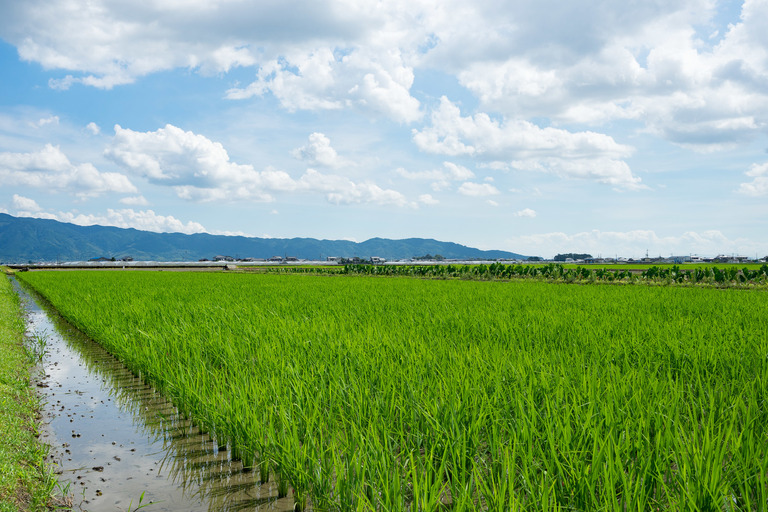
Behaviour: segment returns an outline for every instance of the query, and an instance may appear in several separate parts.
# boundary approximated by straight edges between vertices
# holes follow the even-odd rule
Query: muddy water
[[[209,436],[181,417],[171,403],[127,369],[107,352],[44,306],[42,300],[27,293],[13,280],[27,313],[29,336],[44,336],[47,340],[46,353],[33,379],[44,401],[42,439],[51,446],[50,460],[59,475],[60,484],[66,488],[74,510],[101,511],[134,510],[141,503],[147,511],[229,511],[256,510],[287,511],[293,508],[292,497],[278,499],[275,482],[259,485],[258,472],[244,471],[240,461],[233,461],[226,446],[221,447]]]

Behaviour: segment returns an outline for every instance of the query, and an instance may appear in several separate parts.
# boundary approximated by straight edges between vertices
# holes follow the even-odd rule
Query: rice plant
[[[170,397],[194,421],[233,448],[231,452],[254,468],[266,465],[284,492],[291,488],[297,507],[321,510],[567,510],[768,510],[768,306],[768,294],[762,290],[629,286],[575,286],[538,281],[428,280],[392,277],[136,272],[28,272],[22,279],[44,294],[64,316]]]

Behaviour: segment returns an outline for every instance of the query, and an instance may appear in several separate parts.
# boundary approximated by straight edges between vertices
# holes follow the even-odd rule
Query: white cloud
[[[146,2],[140,6],[119,0],[111,2],[97,0],[87,5],[75,5],[65,1],[46,2],[31,0],[8,10],[0,27],[3,37],[16,45],[22,59],[38,62],[47,69],[62,69],[77,72],[78,76],[70,75],[53,83],[53,87],[66,88],[76,83],[107,89],[132,82],[137,78],[153,72],[180,67],[198,68],[204,71],[225,72],[233,67],[254,64],[255,60],[252,50],[242,45],[247,41],[231,31],[236,24],[242,33],[250,21],[253,32],[259,33],[259,24],[267,22],[266,17],[256,18],[255,7],[242,6],[242,2],[209,3],[161,5],[167,2]],[[233,19],[240,9],[243,19]]]
[[[39,119],[35,124],[38,127],[42,127],[50,124],[51,125],[58,125],[59,123],[59,117],[54,115],[48,117]]]
[[[471,182],[465,182],[459,187],[458,192],[463,195],[474,197],[482,197],[500,194],[499,190],[494,186],[488,183],[479,184]]]
[[[422,204],[429,206],[439,204],[439,201],[429,194],[423,194],[419,196],[418,201],[421,205]]]
[[[16,210],[24,211],[29,212],[37,212],[41,210],[41,208],[35,200],[21,196],[15,193],[12,198],[13,206]]]
[[[243,165],[231,162],[228,153],[220,143],[212,141],[204,136],[183,130],[170,124],[153,132],[138,132],[115,125],[115,135],[105,155],[131,172],[147,179],[154,184],[172,186],[180,198],[196,201],[233,200],[255,200],[268,201],[272,199],[271,191],[295,189],[295,182],[286,172],[270,169],[261,172],[257,171],[250,165]]]
[[[768,122],[768,93],[763,86],[768,75],[768,43],[764,28],[768,5],[762,0],[749,0],[742,3],[740,16],[723,22],[720,10],[735,10],[732,2],[701,0],[654,2],[573,4],[523,0],[507,4],[486,0],[473,2],[416,0],[383,2],[345,0],[278,2],[237,0],[194,2],[130,2],[126,0],[95,0],[82,7],[67,0],[28,0],[9,4],[0,23],[0,37],[16,46],[22,59],[71,74],[51,80],[51,86],[65,89],[77,84],[110,89],[149,74],[177,68],[193,69],[205,74],[226,73],[237,66],[254,69],[253,83],[232,87],[226,94],[232,99],[272,94],[287,110],[361,108],[407,123],[421,120],[421,105],[411,92],[418,70],[435,70],[454,77],[480,101],[480,109],[513,118],[546,117],[557,123],[603,123],[618,119],[633,119],[672,142],[701,150],[724,148],[759,133]]]
[[[119,202],[126,205],[133,206],[145,206],[149,204],[148,200],[144,196],[138,195],[140,196],[133,196],[122,198]]]
[[[259,68],[256,80],[243,89],[233,88],[227,91],[226,98],[235,100],[245,99],[271,92],[281,102],[282,106],[290,111],[301,110],[321,110],[338,109],[344,107],[344,101],[336,95],[336,77],[333,69],[337,59],[330,48],[319,48],[303,54],[299,53],[288,57],[282,57],[262,64]]]
[[[613,138],[607,135],[588,131],[575,133],[551,127],[541,128],[525,120],[515,119],[500,121],[491,118],[488,114],[482,113],[467,117],[462,117],[459,108],[443,96],[438,108],[433,111],[431,117],[431,125],[420,131],[415,129],[412,136],[420,149],[431,153],[455,155],[481,156],[490,160],[503,160],[509,158],[547,156],[556,153],[565,158],[588,158],[599,156],[614,158],[622,158],[630,156],[633,152],[633,148],[615,142]]]
[[[746,183],[742,183],[738,189],[740,193],[751,196],[758,197],[768,196],[768,163],[762,164],[753,164],[749,170],[745,174],[754,179],[750,182]]]
[[[46,144],[42,150],[30,153],[0,152],[0,182],[11,185],[22,185],[40,188],[66,191],[81,198],[87,198],[110,192],[119,193],[136,193],[137,189],[126,176],[118,173],[98,171],[91,163],[73,164],[57,145]]]
[[[405,178],[413,180],[431,180],[435,181],[464,180],[475,178],[475,174],[470,170],[463,166],[447,161],[443,163],[443,169],[436,169],[425,171],[410,172],[402,168],[397,169],[396,173]]]
[[[269,93],[273,94],[287,110],[331,110],[354,106],[362,109],[380,113],[397,121],[408,123],[419,120],[422,116],[419,101],[409,94],[415,77],[412,68],[404,64],[402,54],[391,48],[383,48],[373,51],[356,47],[346,47],[342,53],[335,53],[333,47],[320,47],[290,52],[260,65],[256,79],[244,88],[236,87],[229,89],[226,94],[227,99],[240,100]]]
[[[172,216],[157,215],[153,210],[146,210],[136,211],[132,209],[108,209],[106,214],[85,214],[69,212],[47,213],[42,212],[32,213],[27,213],[22,216],[51,219],[84,226],[96,225],[111,226],[123,228],[132,228],[154,232],[176,232],[188,234],[208,232],[200,223],[190,221],[186,223]]]
[[[355,85],[349,90],[353,97],[357,99],[357,103],[372,109],[401,122],[410,123],[420,120],[422,116],[419,101],[410,95],[410,88],[413,84],[414,76],[412,69],[401,65],[393,70],[388,70],[378,66],[375,72],[364,74],[361,83]]]
[[[619,119],[631,119],[642,123],[648,131],[679,145],[699,151],[714,151],[734,146],[759,134],[768,122],[768,91],[759,85],[768,77],[768,44],[764,29],[768,6],[763,0],[743,2],[740,19],[719,26],[718,11],[735,8],[733,3],[704,0],[665,3],[649,2],[626,5],[580,5],[581,13],[569,12],[567,7],[558,4],[559,14],[546,21],[539,18],[548,7],[546,2],[529,14],[522,31],[535,30],[548,34],[544,40],[532,34],[524,40],[513,29],[506,39],[511,51],[504,54],[477,58],[457,73],[460,82],[477,96],[483,109],[524,117],[537,116],[549,118],[558,123],[581,123],[600,124]],[[581,40],[564,40],[578,33]],[[723,36],[712,39],[714,31]],[[558,25],[550,31],[544,27]],[[525,45],[515,47],[516,41]]]
[[[292,153],[295,157],[311,165],[320,165],[330,167],[338,167],[342,162],[337,153],[330,143],[330,139],[322,133],[316,132],[310,135],[308,144],[297,149]]]
[[[91,134],[96,135],[100,134],[101,130],[99,126],[94,122],[90,122],[86,127],[86,128]]]
[[[606,256],[643,257],[647,251],[650,256],[688,255],[693,254],[714,256],[718,254],[738,254],[751,255],[768,249],[765,243],[757,242],[739,238],[731,239],[718,230],[707,230],[699,232],[690,231],[675,235],[659,235],[653,230],[635,230],[622,232],[593,230],[569,234],[561,232],[517,236],[507,240],[507,247],[514,247],[516,252],[531,255],[553,256],[558,253],[575,252]]]
[[[240,164],[230,161],[227,151],[220,143],[212,141],[204,136],[183,130],[172,125],[166,126],[153,132],[137,132],[116,126],[114,139],[105,152],[106,156],[130,171],[147,179],[154,184],[172,186],[179,198],[199,202],[245,200],[273,201],[273,193],[284,192],[322,193],[333,204],[370,203],[400,206],[412,206],[400,192],[382,188],[369,181],[357,183],[343,176],[331,174],[322,174],[311,168],[297,181],[286,172],[269,167],[262,171],[258,171],[248,164]],[[306,151],[307,157],[338,162],[339,158],[331,159],[329,141],[321,135],[310,140],[322,151]]]
[[[528,218],[535,218],[537,214],[536,211],[533,210],[529,208],[525,208],[525,209],[515,212],[515,216],[519,217]]]
[[[345,177],[337,175],[324,175],[313,169],[308,169],[298,182],[302,190],[326,193],[327,201],[336,204],[371,203],[382,205],[389,205],[402,207],[413,206],[402,193],[389,189],[383,189],[372,182],[355,183]]]
[[[568,178],[590,179],[628,189],[640,188],[640,178],[633,175],[628,165],[622,159],[633,154],[633,148],[618,143],[610,136],[589,131],[575,133],[551,127],[541,128],[525,120],[517,119],[499,121],[482,112],[473,116],[462,117],[458,107],[443,97],[438,108],[431,113],[431,125],[421,130],[413,130],[413,139],[419,148],[430,153],[471,156],[485,161],[508,162],[517,169],[545,171]]]
[[[206,2],[145,2],[140,5],[123,0],[96,0],[85,6],[76,6],[65,0],[29,0],[7,8],[0,23],[0,37],[16,45],[21,59],[40,63],[44,68],[70,71],[62,78],[51,78],[49,87],[65,90],[77,84],[105,89],[128,84],[148,74],[179,68],[197,70],[203,74],[226,73],[236,67],[255,67],[255,81],[244,87],[232,87],[226,96],[235,100],[271,92],[287,110],[307,109],[332,109],[353,106],[388,116],[400,122],[413,122],[421,117],[419,101],[410,94],[415,74],[410,63],[419,53],[419,47],[428,37],[423,17],[434,8],[428,4],[392,2],[385,4],[344,0],[281,2],[251,2],[247,0],[226,0]]]
[[[530,159],[510,162],[509,167],[520,170],[545,172],[566,178],[592,180],[611,185],[619,189],[639,189],[648,188],[641,184],[641,179],[633,174],[628,165],[624,161],[601,158],[578,160],[568,160],[552,157],[553,158]]]
[[[402,168],[396,170],[397,174],[409,180],[428,180],[432,181],[432,189],[438,191],[443,190],[447,188],[451,181],[461,181],[475,178],[474,173],[466,167],[445,161],[442,169],[435,169],[424,171],[408,171]]]

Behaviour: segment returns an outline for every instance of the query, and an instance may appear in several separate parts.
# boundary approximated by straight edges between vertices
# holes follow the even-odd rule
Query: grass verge
[[[52,502],[52,493],[56,484],[55,478],[44,462],[48,448],[37,439],[37,414],[38,398],[30,384],[29,369],[34,361],[23,345],[24,333],[24,323],[20,313],[19,301],[8,279],[0,274],[0,440],[0,512],[49,510]]]

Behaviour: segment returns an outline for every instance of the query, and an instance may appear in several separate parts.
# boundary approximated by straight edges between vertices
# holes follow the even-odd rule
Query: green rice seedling
[[[31,360],[38,363],[41,362],[47,353],[48,335],[45,331],[41,333],[34,333],[27,337],[27,341],[26,346],[28,355]]]
[[[159,273],[27,272],[22,278],[46,295],[60,312],[173,400],[183,413],[227,443],[253,469],[266,461],[284,497],[292,487],[297,505],[327,510],[431,510],[445,506],[457,510],[646,510],[717,509],[760,510],[768,509],[768,409],[765,400],[768,377],[768,294],[760,290],[649,286],[569,286],[562,282],[598,280],[594,270],[520,266],[505,268],[493,264],[483,270],[489,281],[352,275]],[[651,270],[655,280],[692,282],[694,273]],[[514,276],[554,276],[559,284],[536,279],[499,281],[514,270]],[[445,267],[461,277],[474,271]],[[609,269],[603,279],[625,280]],[[715,272],[695,279],[717,281]]]

